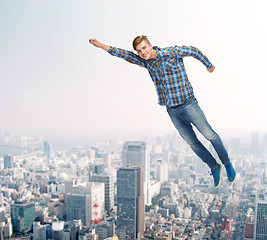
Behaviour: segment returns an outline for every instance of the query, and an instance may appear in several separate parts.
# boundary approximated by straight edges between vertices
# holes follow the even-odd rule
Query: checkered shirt
[[[154,59],[145,60],[140,57],[136,54],[130,51],[124,50],[119,48],[111,47],[108,52],[112,55],[123,59],[131,63],[136,64],[147,69],[154,83],[158,96],[158,104],[168,107],[173,107],[182,104],[194,95],[192,87],[188,79],[184,65],[183,58],[187,56],[191,56],[197,59],[203,63],[207,68],[211,68],[212,65],[206,56],[202,54],[200,50],[194,47],[190,46],[172,46],[165,48],[153,47],[156,51],[157,57]]]

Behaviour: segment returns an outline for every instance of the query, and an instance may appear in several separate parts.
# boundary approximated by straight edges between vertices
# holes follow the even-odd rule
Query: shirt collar
[[[157,58],[155,59],[151,59],[148,61],[154,62],[152,61],[157,61],[159,58],[159,52],[161,49],[157,46],[153,46],[153,49],[156,50]]]

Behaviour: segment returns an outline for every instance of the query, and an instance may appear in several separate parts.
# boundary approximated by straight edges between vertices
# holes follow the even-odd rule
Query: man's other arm
[[[203,63],[206,67],[209,72],[212,73],[214,71],[215,67],[203,53],[197,48],[190,46],[180,46],[182,47],[175,46],[176,53],[181,57],[191,56],[197,59]]]

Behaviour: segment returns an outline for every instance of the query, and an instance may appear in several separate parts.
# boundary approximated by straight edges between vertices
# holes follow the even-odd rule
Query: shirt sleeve
[[[113,56],[115,56],[123,59],[133,64],[140,65],[138,66],[144,67],[146,66],[145,61],[145,60],[140,57],[136,54],[130,51],[124,50],[119,48],[111,47],[108,52],[109,53]]]
[[[206,56],[198,49],[194,47],[190,46],[175,46],[175,50],[178,56],[182,58],[187,56],[191,56],[197,59],[203,63],[208,69],[212,67],[212,64]]]

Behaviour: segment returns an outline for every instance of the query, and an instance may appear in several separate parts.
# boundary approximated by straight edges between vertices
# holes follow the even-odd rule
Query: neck
[[[157,58],[157,54],[155,49],[152,49],[152,53],[150,59],[156,59]]]

